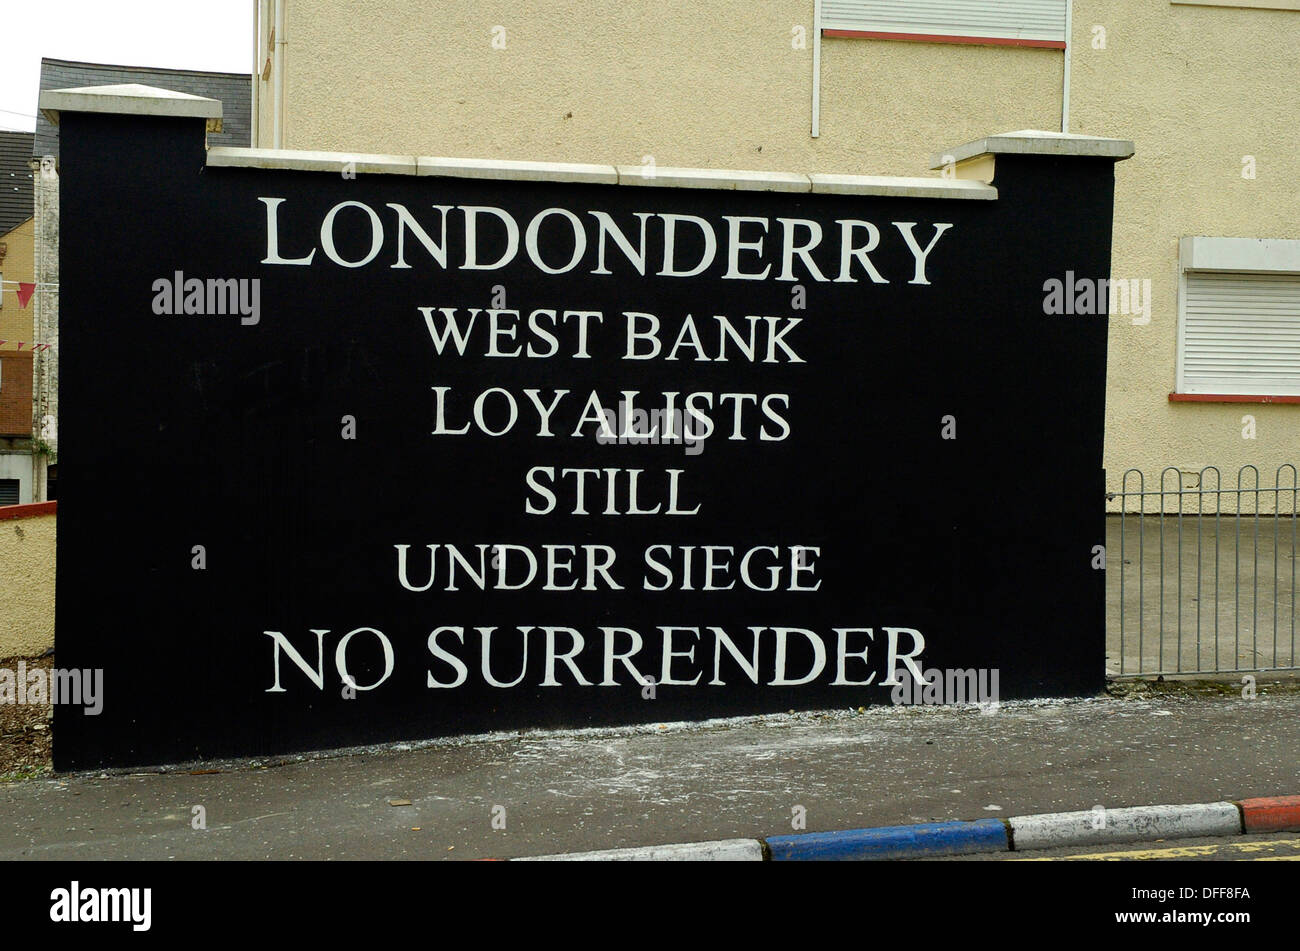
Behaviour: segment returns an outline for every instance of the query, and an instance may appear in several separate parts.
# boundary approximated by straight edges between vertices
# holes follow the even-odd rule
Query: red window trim
[[[1170,393],[1168,397],[1169,402],[1241,403],[1280,404],[1300,404],[1300,396],[1260,395],[1222,394],[1202,394]]]
[[[1063,41],[1013,38],[981,37],[954,35],[902,33],[833,29],[823,29],[823,35],[830,37],[879,39],[903,41],[979,45],[1007,46],[1054,49],[1065,50],[1067,44]]]

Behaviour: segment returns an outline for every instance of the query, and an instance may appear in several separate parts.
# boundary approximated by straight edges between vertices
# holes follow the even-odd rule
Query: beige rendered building
[[[989,134],[1032,129],[1132,139],[1137,155],[1118,165],[1112,274],[1124,293],[1112,289],[1106,451],[1109,489],[1118,489],[1123,470],[1142,469],[1150,489],[1171,465],[1192,488],[1203,466],[1218,466],[1229,484],[1242,464],[1255,464],[1270,484],[1277,467],[1300,458],[1300,0],[1014,0],[996,5],[969,0],[903,3],[898,0],[666,0],[644,3],[371,0],[334,6],[291,0],[258,0],[254,147],[298,150],[780,171],[987,177],[989,169],[954,164],[956,146]],[[1070,426],[1070,407],[1061,406],[1060,425]]]
[[[34,313],[49,288],[39,285],[34,262],[35,231],[32,171],[30,165],[33,134],[0,130],[0,507],[37,501],[45,458],[34,443],[33,408],[33,366],[38,344],[34,329]]]

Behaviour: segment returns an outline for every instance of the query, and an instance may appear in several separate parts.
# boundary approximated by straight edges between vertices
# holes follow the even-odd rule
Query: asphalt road
[[[1005,861],[1024,862],[1047,861],[1091,861],[1106,862],[1129,861],[1225,862],[1250,861],[1300,861],[1300,833],[1273,832],[1232,837],[1195,838],[1102,846],[1086,846],[954,857],[943,861]]]

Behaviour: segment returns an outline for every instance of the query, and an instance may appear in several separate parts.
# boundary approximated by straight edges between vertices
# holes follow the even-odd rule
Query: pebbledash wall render
[[[1090,694],[1103,684],[1102,454],[1107,318],[1045,314],[1045,280],[1109,272],[1114,162],[1132,155],[1131,142],[1036,133],[989,137],[961,154],[997,165],[992,185],[971,181],[603,167],[205,148],[204,129],[219,103],[140,87],[44,92],[40,104],[62,123],[62,474],[57,629],[60,666],[104,669],[104,710],[56,709],[55,765],[64,769],[276,752],[532,726],[582,726],[885,703],[900,679],[934,669],[997,670],[1002,698]],[[118,461],[123,440],[161,463],[147,496]],[[114,248],[113,293],[103,284],[103,248]]]

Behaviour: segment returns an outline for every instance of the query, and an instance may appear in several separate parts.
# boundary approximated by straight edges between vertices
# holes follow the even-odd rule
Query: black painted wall
[[[57,612],[57,665],[105,670],[104,712],[57,709],[55,761],[60,770],[275,752],[530,726],[577,726],[889,703],[888,686],[834,686],[834,627],[874,628],[868,663],[849,662],[853,679],[884,667],[884,626],[922,631],[926,668],[998,668],[1002,698],[1090,694],[1103,685],[1103,572],[1092,569],[1092,547],[1103,543],[1101,466],[1106,350],[1106,318],[1043,314],[1044,280],[1109,274],[1113,165],[1108,160],[999,156],[996,201],[902,199],[206,168],[201,121],[70,114],[62,116],[61,473]],[[545,276],[520,256],[502,271],[441,270],[408,238],[409,269],[394,269],[393,229],[374,264],[349,270],[318,257],[311,267],[265,266],[266,214],[258,196],[281,196],[281,253],[304,254],[327,209],[344,200],[404,204],[423,219],[430,204],[502,206],[523,223],[542,208],[601,209],[632,225],[634,212],[814,218],[832,238],[842,217],[877,222],[883,235],[872,260],[891,284],[801,281],[808,308],[793,311],[790,282],[721,280],[718,264],[696,279],[593,274],[595,247],[572,274]],[[434,437],[433,385],[472,395],[487,387],[641,392],[649,405],[660,391],[789,392],[791,438],[776,443],[711,437],[697,456],[676,445],[607,445],[568,436],[578,415],[570,406],[551,440],[522,424],[509,436]],[[755,685],[725,656],[722,686],[713,686],[713,641],[706,635],[675,671],[704,674],[697,686],[658,685],[653,699],[618,666],[620,686],[578,686],[562,664],[557,687],[540,687],[543,638],[534,634],[525,681],[511,690],[485,686],[479,673],[477,625],[497,625],[499,678],[518,675],[518,625],[575,627],[588,641],[578,665],[595,685],[603,678],[599,624],[634,628],[646,638],[638,668],[659,677],[658,625],[721,626],[745,649],[748,626],[809,628],[826,639],[828,671],[808,686],[773,687],[771,630],[761,642],[762,684]],[[409,592],[397,582],[394,544],[411,544],[415,564],[430,543],[614,545],[626,591]],[[505,286],[508,308],[600,309],[607,316],[586,360],[436,356],[418,306],[488,307],[494,285]],[[641,591],[641,551],[651,544],[818,546],[819,592]],[[621,361],[624,309],[656,312],[670,341],[682,313],[803,317],[787,338],[806,363]],[[642,468],[647,489],[676,467],[695,517],[526,516],[525,472],[533,465]],[[260,278],[260,323],[242,327],[237,317],[155,315],[153,282],[179,270],[189,277]],[[394,645],[395,671],[380,687],[346,698],[333,662],[338,638],[360,626],[381,630]],[[315,661],[314,629],[327,629],[323,691],[282,656],[280,693],[272,692],[275,630]],[[438,625],[465,626],[465,647],[444,636],[470,670],[463,687],[430,690],[425,678],[451,679],[453,668],[431,658],[426,641]],[[929,256],[927,286],[908,284],[914,264],[891,221],[914,221],[923,244],[936,221],[954,223]],[[354,677],[366,686],[383,670],[375,637],[358,634],[347,655]],[[789,670],[807,670],[811,652],[799,637],[790,640]],[[339,235],[340,251],[359,257],[369,234]],[[340,438],[342,416],[356,417],[357,439]],[[940,438],[945,415],[956,417],[957,439]],[[206,569],[192,568],[193,546],[205,546]],[[464,400],[449,404],[449,424],[465,417]],[[838,255],[827,251],[824,271],[838,273]]]

